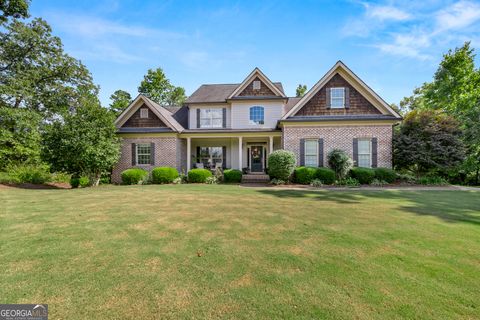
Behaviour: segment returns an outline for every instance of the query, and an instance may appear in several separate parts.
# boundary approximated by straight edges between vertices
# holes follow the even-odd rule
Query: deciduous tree
[[[186,98],[185,94],[185,90],[183,88],[172,85],[161,68],[158,68],[154,70],[150,68],[138,88],[139,93],[143,94],[154,101],[161,105],[182,105]]]
[[[132,100],[132,99],[131,95],[127,92],[123,90],[116,90],[110,97],[111,102],[110,105],[110,109],[115,115],[116,116],[120,115],[128,106]]]

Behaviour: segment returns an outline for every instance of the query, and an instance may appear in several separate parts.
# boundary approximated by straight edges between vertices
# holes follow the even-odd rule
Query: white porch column
[[[187,172],[190,170],[191,166],[191,138],[189,137],[187,137],[187,170],[186,168]]]
[[[269,136],[269,153],[270,155],[273,151],[273,136]]]
[[[242,147],[243,139],[244,138],[240,137],[237,139],[239,140],[238,153],[239,158],[238,160],[239,166],[239,170],[242,170],[242,165],[243,155],[242,153],[243,149]]]

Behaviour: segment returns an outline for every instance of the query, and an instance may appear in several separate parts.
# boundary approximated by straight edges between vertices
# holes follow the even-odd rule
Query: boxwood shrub
[[[380,181],[384,181],[390,183],[392,183],[396,181],[396,172],[393,170],[389,168],[377,168],[373,170],[375,171],[375,178],[379,180]]]
[[[128,185],[138,184],[143,182],[147,180],[148,174],[146,170],[138,168],[133,168],[123,171],[121,174],[122,183]]]
[[[206,169],[193,169],[188,172],[188,182],[191,183],[205,183],[208,177],[211,177],[212,175],[211,171],[210,171]]]
[[[351,169],[350,173],[351,177],[357,180],[361,184],[370,184],[375,178],[375,172],[374,170],[369,168],[356,167]]]
[[[157,167],[152,170],[152,182],[156,184],[171,183],[179,176],[179,174],[176,168],[170,167]]]
[[[317,168],[311,167],[302,167],[304,166],[295,168],[294,173],[294,180],[296,183],[303,184],[310,184],[315,177],[315,175]]]
[[[316,170],[314,178],[315,179],[321,180],[323,184],[330,185],[335,183],[335,173],[332,169],[324,167],[320,167],[316,169]]]
[[[284,150],[277,150],[269,155],[268,160],[268,173],[271,179],[279,179],[284,181],[288,181],[293,173],[295,168],[296,160],[295,154],[293,152]]]
[[[237,183],[241,182],[242,178],[242,171],[235,169],[227,169],[223,171],[224,178],[224,182],[229,183]]]

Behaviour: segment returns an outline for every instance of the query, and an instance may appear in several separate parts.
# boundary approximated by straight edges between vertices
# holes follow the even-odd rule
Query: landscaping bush
[[[397,178],[395,171],[389,168],[376,168],[375,170],[374,168],[375,174],[375,178],[381,181],[384,181],[388,183],[392,183],[396,181],[396,176]]]
[[[51,180],[52,182],[61,183],[69,183],[72,175],[64,172],[55,172],[51,174]]]
[[[83,176],[79,178],[79,183],[80,187],[84,188],[90,186],[90,180],[87,176]]]
[[[320,180],[324,184],[330,185],[334,183],[335,181],[335,173],[332,169],[323,167],[320,167],[316,169],[316,170],[314,178]]]
[[[157,167],[152,170],[152,182],[156,184],[171,183],[179,176],[178,170],[172,167]]]
[[[223,174],[224,174],[224,182],[229,183],[240,183],[242,179],[242,171],[235,169],[226,169]]]
[[[369,168],[356,167],[351,169],[350,173],[351,177],[355,178],[361,184],[370,184],[375,178],[375,172],[374,170]]]
[[[207,179],[207,178],[212,176],[212,174],[209,170],[205,169],[193,169],[188,172],[188,182],[191,183],[205,183]]]
[[[382,187],[388,184],[389,183],[383,180],[379,180],[375,178],[371,183],[372,186],[378,187]]]
[[[270,154],[268,158],[268,169],[269,175],[271,179],[277,179],[285,181],[288,181],[293,173],[295,168],[296,160],[295,154],[292,152],[284,150],[277,150]]]
[[[296,167],[294,171],[294,180],[296,183],[303,184],[307,185],[311,183],[311,182],[315,177],[316,172],[317,168],[311,167]]]
[[[310,184],[310,186],[318,188],[322,187],[324,185],[322,181],[318,179],[313,179]]]
[[[14,184],[21,183],[21,182],[18,177],[12,175],[7,172],[0,172],[0,183],[7,184]]]
[[[212,177],[207,177],[205,181],[206,184],[218,184],[219,182],[218,178],[215,176],[210,176]]]
[[[48,166],[44,165],[18,165],[16,166],[10,166],[7,168],[5,173],[3,173],[1,179],[3,183],[23,183],[42,184],[51,181],[51,175]]]
[[[360,184],[358,180],[354,178],[350,177],[347,177],[347,178],[339,180],[336,184],[340,186],[353,187],[358,187]]]
[[[123,171],[121,174],[122,183],[128,185],[140,184],[146,181],[148,177],[148,173],[146,170],[138,168],[133,168]]]
[[[441,177],[435,176],[427,176],[423,177],[420,177],[417,181],[418,184],[427,185],[447,185],[449,184],[447,180]]]
[[[335,149],[331,151],[327,155],[329,167],[333,169],[335,173],[337,179],[341,180],[345,178],[353,166],[353,161],[343,150]]]
[[[75,177],[72,176],[70,180],[70,186],[73,188],[78,188],[80,184],[80,178],[75,176]]]
[[[286,184],[286,181],[279,179],[273,178],[275,179],[273,179],[269,182],[274,185],[282,185]]]

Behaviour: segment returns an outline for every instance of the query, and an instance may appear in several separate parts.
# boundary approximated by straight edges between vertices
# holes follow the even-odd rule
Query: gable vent
[[[149,110],[146,108],[141,108],[140,111],[140,118],[147,118],[149,117],[148,112]]]
[[[253,81],[253,89],[256,90],[260,90],[261,84],[261,82],[257,80]]]

